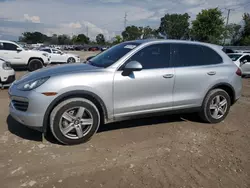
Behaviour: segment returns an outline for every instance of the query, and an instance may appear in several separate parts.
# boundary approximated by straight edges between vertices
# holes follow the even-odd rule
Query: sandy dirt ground
[[[243,79],[244,88],[241,99],[232,107],[226,120],[216,125],[211,125],[200,123],[196,115],[185,115],[163,116],[120,122],[101,126],[98,132],[88,143],[75,146],[65,146],[58,144],[52,136],[42,139],[42,135],[16,122],[9,116],[8,109],[9,100],[7,90],[0,90],[0,176],[1,188],[43,187],[47,188],[87,188],[92,187],[123,188],[134,187],[145,188],[150,187],[154,188],[167,187],[218,188],[250,188],[250,79]],[[76,52],[84,58],[90,54]],[[26,72],[17,72],[17,77],[22,76]]]

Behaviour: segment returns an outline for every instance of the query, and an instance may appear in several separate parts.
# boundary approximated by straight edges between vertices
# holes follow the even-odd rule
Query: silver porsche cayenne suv
[[[50,130],[56,139],[63,144],[79,144],[87,141],[97,132],[99,125],[123,119],[167,112],[173,113],[187,111],[197,112],[203,120],[209,123],[218,123],[225,119],[231,106],[240,97],[242,88],[241,71],[223,51],[220,46],[204,43],[174,40],[139,40],[121,43],[101,53],[84,63],[57,66],[46,68],[27,74],[13,83],[9,89],[10,103],[10,113],[13,118],[24,125],[46,132]]]

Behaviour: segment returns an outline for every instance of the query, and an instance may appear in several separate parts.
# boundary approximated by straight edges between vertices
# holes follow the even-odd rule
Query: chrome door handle
[[[171,78],[175,75],[171,74],[166,74],[162,76],[165,78]]]
[[[209,75],[215,75],[217,73],[215,71],[211,71],[211,72],[206,73]]]

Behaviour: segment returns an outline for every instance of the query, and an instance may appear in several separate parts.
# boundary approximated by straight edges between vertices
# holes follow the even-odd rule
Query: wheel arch
[[[102,99],[97,95],[94,93],[88,91],[80,90],[76,90],[68,92],[67,92],[59,96],[52,101],[46,110],[43,120],[43,132],[46,133],[49,126],[50,115],[53,109],[61,102],[68,99],[77,97],[84,98],[89,100],[95,104],[100,114],[101,119],[101,123],[106,123],[104,122],[108,121],[108,114],[106,106]]]
[[[29,64],[31,60],[37,59],[41,61],[44,66],[44,62],[42,58],[40,57],[30,57],[28,61],[28,65]]]
[[[220,83],[216,84],[209,89],[206,94],[203,100],[204,103],[204,100],[210,91],[216,89],[220,89],[224,90],[228,93],[230,97],[231,104],[232,106],[235,102],[235,91],[234,89],[230,84],[222,82],[223,83]]]

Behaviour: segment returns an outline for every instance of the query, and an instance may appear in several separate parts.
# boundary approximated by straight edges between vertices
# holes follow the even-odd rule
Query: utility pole
[[[124,21],[124,31],[126,29],[127,25],[127,12],[125,12]]]
[[[234,10],[232,9],[227,9],[228,11],[227,17],[226,26],[228,25],[229,19],[230,14],[231,10]]]
[[[226,29],[227,27],[229,22],[230,12],[234,9],[229,9],[231,8],[225,10],[227,10],[228,11],[226,23]],[[223,46],[224,45],[225,45],[226,36],[224,36]]]
[[[88,38],[88,26],[86,26],[86,30],[87,36]]]

